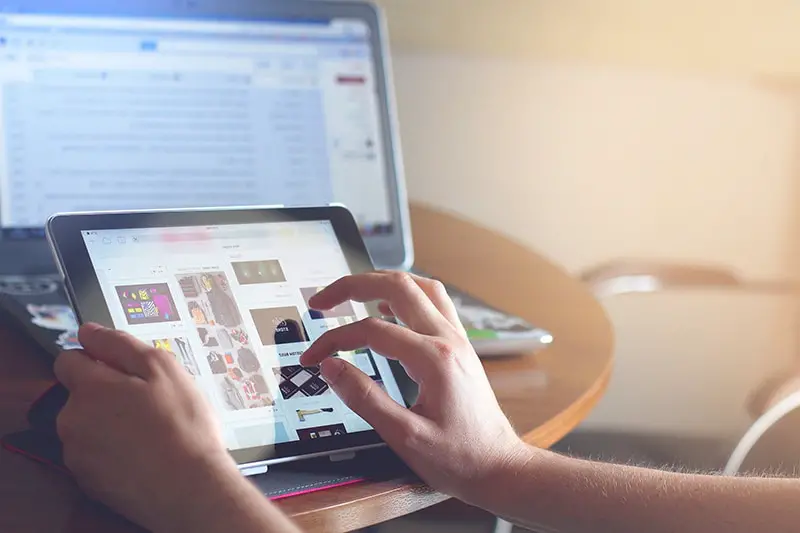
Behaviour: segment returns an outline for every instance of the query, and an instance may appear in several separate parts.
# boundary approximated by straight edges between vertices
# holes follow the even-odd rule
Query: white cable
[[[768,430],[785,416],[796,409],[800,407],[800,392],[795,392],[783,399],[758,418],[745,434],[733,452],[723,472],[724,475],[733,476],[738,473],[743,463],[754,446]]]

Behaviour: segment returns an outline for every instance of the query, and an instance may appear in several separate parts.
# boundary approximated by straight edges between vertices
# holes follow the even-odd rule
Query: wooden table
[[[468,290],[489,303],[519,315],[553,331],[556,343],[538,356],[486,361],[486,369],[504,410],[527,442],[546,448],[559,440],[583,419],[600,398],[609,379],[612,360],[612,329],[602,308],[581,284],[557,267],[524,247],[465,221],[418,205],[412,209],[417,265],[426,272]],[[68,479],[53,471],[2,450],[0,454],[0,532],[131,532],[139,530],[86,501]],[[399,517],[441,502],[447,498],[423,486],[390,482],[356,485],[281,501],[279,505],[308,531],[349,531]],[[12,330],[0,328],[0,435],[25,427],[24,415],[30,403],[47,387],[52,378],[47,361],[33,354],[36,350]]]

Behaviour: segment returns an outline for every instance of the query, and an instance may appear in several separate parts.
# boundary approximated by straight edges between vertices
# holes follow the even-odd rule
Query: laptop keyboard
[[[57,274],[57,270],[46,240],[37,239],[35,240],[0,240],[0,272],[0,276],[26,276],[49,275]]]

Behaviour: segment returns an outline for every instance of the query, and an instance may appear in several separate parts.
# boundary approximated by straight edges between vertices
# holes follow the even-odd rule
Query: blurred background
[[[797,278],[800,187],[800,2],[785,0],[740,1],[530,0],[382,0],[390,23],[407,176],[411,198],[462,213],[543,253],[575,274],[615,258],[639,258],[726,266],[747,279],[780,281]],[[795,306],[789,297],[702,291],[616,299],[606,302],[617,331],[616,371],[608,395],[585,426],[708,436],[738,434],[749,425],[742,400],[769,374],[797,356]],[[506,198],[525,199],[510,205]]]
[[[789,282],[797,279],[800,225],[800,2],[789,0],[647,0],[504,0],[379,0],[388,12],[410,198],[454,211],[517,239],[578,275],[600,264],[623,257],[722,266],[752,281]],[[790,297],[759,293],[695,290],[616,298],[604,301],[617,333],[616,365],[609,391],[593,415],[558,449],[703,469],[719,469],[750,422],[746,401],[769,377],[798,359],[797,302]]]

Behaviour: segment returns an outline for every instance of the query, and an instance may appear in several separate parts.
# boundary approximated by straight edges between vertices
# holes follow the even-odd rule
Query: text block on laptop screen
[[[280,204],[291,206],[340,202],[349,206],[365,232],[391,230],[392,217],[375,68],[367,24],[345,19],[320,22],[229,22],[63,16],[21,14],[0,16],[0,224],[6,228],[39,228],[54,212]]]

